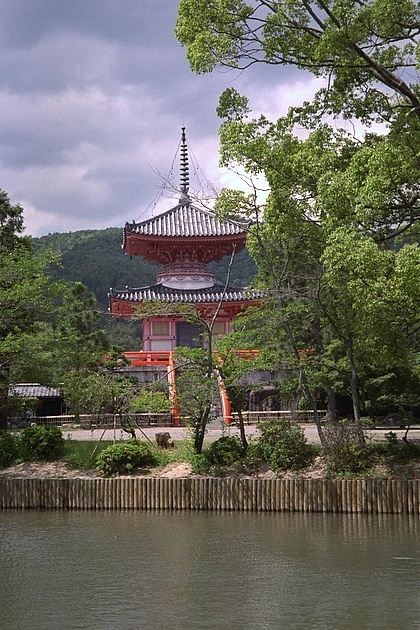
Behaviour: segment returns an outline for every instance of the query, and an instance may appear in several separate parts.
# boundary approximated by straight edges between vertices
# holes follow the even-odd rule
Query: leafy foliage
[[[84,371],[73,371],[66,373],[62,389],[66,403],[71,413],[77,414],[93,414],[99,416],[109,413],[121,415],[129,412],[131,403],[134,393],[133,383],[124,375],[103,369],[91,370]]]
[[[58,286],[51,283],[46,271],[53,258],[49,252],[45,252],[41,255],[35,255],[32,250],[32,243],[29,238],[21,236],[23,229],[23,209],[18,205],[12,206],[5,191],[0,191],[0,265],[1,269],[0,284],[0,426],[6,427],[8,407],[8,387],[14,371],[22,370],[29,365],[36,363],[36,357],[27,350],[29,337],[38,333],[41,322],[48,321],[54,312]]]
[[[336,474],[347,473],[360,473],[366,470],[370,465],[372,461],[372,449],[367,445],[363,434],[360,427],[354,423],[346,421],[333,424],[325,429],[325,438],[324,451],[327,467],[330,473]]]
[[[310,450],[303,429],[293,421],[288,419],[283,419],[279,420],[268,420],[260,424],[261,434],[258,444],[264,459],[274,471],[294,470],[298,470],[304,467],[307,463],[310,455]]]
[[[166,393],[161,391],[147,390],[145,389],[135,395],[131,403],[131,412],[136,413],[148,412],[151,413],[167,413],[171,411],[172,405]]]
[[[62,304],[57,320],[53,328],[53,334],[59,350],[56,360],[61,366],[62,371],[73,369],[78,370],[96,366],[101,360],[109,346],[109,342],[105,332],[100,326],[100,314],[96,305],[94,295],[80,282],[75,282],[66,286],[63,291]]]
[[[378,81],[390,91],[396,91],[407,109],[419,109],[419,102],[414,89],[404,81],[406,71],[416,65],[416,38],[418,34],[419,10],[415,2],[408,0],[369,0],[360,4],[349,0],[329,0],[322,2],[299,0],[288,2],[261,1],[248,3],[243,0],[181,0],[179,5],[176,35],[187,50],[187,57],[193,70],[199,73],[209,72],[218,65],[244,69],[256,63],[292,66],[312,72],[316,77],[326,77],[329,83],[328,88],[320,90],[315,100],[315,107],[307,106],[308,111],[315,117],[317,111],[321,110],[330,114],[344,113],[347,118],[354,116],[367,118],[392,107],[393,101],[386,91],[380,92],[377,87]]]
[[[0,467],[6,467],[12,465],[18,457],[19,453],[19,448],[18,439],[13,435],[6,430],[0,429]]]
[[[324,435],[317,414],[317,394],[327,399],[330,416],[335,417],[337,395],[351,396],[354,421],[360,422],[364,399],[376,406],[387,397],[387,384],[403,409],[414,406],[412,391],[418,391],[420,345],[419,260],[420,190],[419,186],[420,106],[418,83],[418,57],[419,7],[414,1],[372,0],[358,4],[349,0],[270,2],[180,0],[176,36],[185,47],[191,67],[197,72],[209,72],[218,65],[244,69],[254,64],[291,65],[326,80],[311,101],[290,109],[286,115],[274,122],[263,116],[252,120],[247,99],[231,87],[220,98],[218,112],[223,121],[220,131],[222,165],[245,169],[249,177],[264,175],[271,193],[262,204],[256,189],[249,196],[239,191],[222,191],[217,208],[224,215],[240,212],[253,220],[247,244],[259,267],[259,282],[267,288],[271,308],[282,329],[281,359],[295,372],[295,379],[314,412],[321,441]],[[341,120],[354,120],[364,133],[352,133],[340,128]],[[380,133],[368,129],[374,121],[383,123]]]
[[[10,417],[14,417],[27,418],[35,415],[37,405],[38,401],[36,398],[25,397],[17,394],[9,395],[8,413]]]
[[[136,440],[130,440],[128,441],[115,443],[102,451],[96,461],[97,468],[107,475],[128,474],[135,468],[151,466],[157,463],[158,459],[155,453],[147,443]]]
[[[221,438],[211,443],[205,454],[207,460],[211,466],[230,466],[240,461],[244,457],[245,450],[241,442],[237,437],[231,436],[222,436]]]
[[[217,395],[219,386],[214,368],[212,351],[202,348],[185,348],[181,347],[176,349],[174,354],[177,378],[177,402],[181,413],[191,431],[195,453],[200,454],[203,446],[205,431],[210,418],[213,399]]]
[[[50,461],[59,459],[63,453],[64,443],[62,432],[59,428],[51,425],[40,425],[33,427],[27,427],[23,429],[20,435],[19,444],[20,451],[22,458],[26,461],[34,461],[45,460]]]

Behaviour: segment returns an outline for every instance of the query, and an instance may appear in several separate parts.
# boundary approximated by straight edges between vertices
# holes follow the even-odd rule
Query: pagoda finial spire
[[[189,190],[189,170],[188,151],[187,147],[186,138],[185,127],[182,127],[181,147],[180,152],[180,179],[181,197],[180,202],[187,200],[189,200],[188,192]]]

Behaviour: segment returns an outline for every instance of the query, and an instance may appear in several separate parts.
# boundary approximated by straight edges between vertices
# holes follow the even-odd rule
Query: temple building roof
[[[9,386],[9,396],[17,395],[22,397],[26,397],[30,398],[34,397],[39,398],[51,398],[62,397],[62,395],[59,390],[59,389],[41,385],[38,383],[20,383]]]

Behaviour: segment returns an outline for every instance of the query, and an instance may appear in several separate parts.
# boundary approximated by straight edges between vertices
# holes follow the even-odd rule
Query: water
[[[0,626],[1,630],[40,629],[145,629],[149,630],[220,629],[262,630],[267,629],[420,629],[420,556],[418,544],[419,519],[415,517],[398,515],[351,515],[280,513],[276,514],[171,512],[11,512],[0,512]]]

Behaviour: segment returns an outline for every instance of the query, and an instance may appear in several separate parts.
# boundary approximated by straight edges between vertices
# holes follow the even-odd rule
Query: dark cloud
[[[178,3],[166,0],[0,0],[0,187],[8,192],[13,202],[19,202],[24,206],[28,231],[35,235],[51,232],[115,226],[144,215],[159,197],[162,180],[158,173],[166,178],[178,146],[181,126],[186,125],[189,142],[203,171],[217,184],[220,174],[217,169],[218,129],[220,123],[215,112],[219,96],[225,87],[232,86],[251,95],[251,105],[276,111],[284,107],[284,93],[296,76],[282,69],[255,68],[245,73],[217,71],[210,75],[196,76],[190,71],[184,51],[173,35]]]

